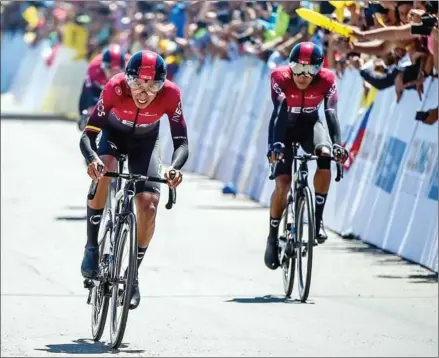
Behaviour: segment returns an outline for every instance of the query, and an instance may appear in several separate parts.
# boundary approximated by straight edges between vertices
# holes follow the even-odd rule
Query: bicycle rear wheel
[[[279,243],[285,245],[285,250],[281,249],[281,253],[280,257],[283,276],[283,281],[285,296],[290,299],[293,289],[296,263],[296,259],[294,253],[293,246],[293,239],[291,231],[291,225],[294,224],[288,221],[292,217],[292,212],[294,209],[294,205],[292,200],[290,199],[284,212],[282,220],[283,236],[279,238]],[[283,243],[280,242],[283,240]]]
[[[306,302],[308,297],[311,284],[313,257],[313,249],[315,241],[315,221],[314,210],[311,191],[308,187],[305,187],[297,202],[297,209],[296,213],[297,225],[296,224],[297,232],[296,236],[297,244],[296,254],[297,258],[298,280],[299,295],[302,302]],[[308,223],[307,228],[304,228],[305,214]],[[304,232],[306,236],[304,239]]]
[[[114,282],[112,287],[111,308],[111,321],[110,328],[111,346],[115,349],[119,347],[122,341],[126,327],[130,304],[132,289],[135,278],[137,274],[137,226],[136,219],[133,213],[129,213],[125,218],[121,225],[116,243],[116,252],[113,273]],[[125,249],[128,249],[128,263],[125,270],[123,263]],[[118,307],[120,312],[118,313]]]

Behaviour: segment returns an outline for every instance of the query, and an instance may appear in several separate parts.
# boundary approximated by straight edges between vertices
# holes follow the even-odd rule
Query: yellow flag
[[[337,9],[344,8],[345,6],[349,6],[356,2],[354,1],[329,1],[329,3]]]
[[[23,17],[28,23],[33,30],[38,24],[39,20],[39,16],[38,11],[34,6],[30,6],[24,11],[22,15]]]
[[[332,32],[338,34],[342,36],[350,39],[354,39],[351,28],[350,27],[340,23],[314,11],[304,8],[300,8],[295,11],[299,16],[307,21]]]
[[[338,21],[343,22],[344,19],[345,7],[349,6],[355,3],[354,1],[329,1],[330,4],[335,7],[335,11],[336,17]]]
[[[63,45],[69,48],[73,49],[77,51],[77,55],[74,59],[81,59],[86,57],[88,50],[87,46],[88,42],[88,30],[83,27],[73,23],[67,23],[64,28],[63,41]]]

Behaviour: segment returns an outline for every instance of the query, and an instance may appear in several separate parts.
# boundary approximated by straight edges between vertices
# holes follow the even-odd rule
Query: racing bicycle
[[[121,154],[118,165],[118,172],[107,172],[104,176],[114,178],[110,186],[107,200],[99,231],[99,263],[100,273],[98,277],[92,280],[88,279],[84,280],[84,287],[89,289],[87,303],[92,305],[91,320],[92,336],[95,341],[99,341],[102,336],[106,322],[108,310],[110,307],[110,339],[112,348],[117,349],[121,344],[125,331],[130,305],[131,295],[133,284],[137,278],[137,255],[138,251],[137,232],[137,221],[134,207],[135,183],[141,181],[167,183],[167,179],[132,174],[122,173],[127,156]],[[176,190],[169,188],[169,198],[165,208],[171,209],[176,202]],[[98,183],[93,181],[89,190],[88,199],[92,200],[96,193]],[[171,180],[176,175],[175,171],[170,171]],[[124,257],[128,257],[128,263],[124,263]]]
[[[299,296],[302,303],[308,299],[311,282],[313,259],[313,249],[317,244],[316,237],[315,212],[313,196],[308,184],[308,162],[317,160],[318,156],[308,154],[298,155],[300,143],[293,143],[293,149],[292,156],[293,160],[292,183],[288,195],[286,208],[282,214],[278,242],[278,249],[279,261],[282,268],[284,292],[287,298],[290,298],[293,290],[294,281],[297,262]],[[337,173],[336,182],[339,182],[343,176],[343,168],[341,164],[337,163]],[[274,175],[279,159],[272,164],[270,179],[274,179]],[[331,157],[332,162],[337,159]],[[305,223],[307,223],[307,227],[305,230]]]

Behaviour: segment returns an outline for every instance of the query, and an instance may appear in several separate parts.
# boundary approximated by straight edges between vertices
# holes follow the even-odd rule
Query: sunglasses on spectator
[[[321,69],[321,65],[312,65],[302,64],[293,62],[289,64],[291,65],[290,66],[294,75],[298,76],[303,75],[303,76],[312,77],[316,75],[320,70]]]

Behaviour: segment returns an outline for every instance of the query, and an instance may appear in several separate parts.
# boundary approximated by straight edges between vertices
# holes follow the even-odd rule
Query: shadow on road
[[[359,253],[377,256],[386,257],[395,257],[394,254],[381,249],[373,245],[365,243],[361,241],[357,240],[349,241],[351,240],[344,240],[342,245],[329,245],[325,246],[330,250],[335,251],[345,251],[353,253]],[[329,239],[328,242],[329,244]]]
[[[419,268],[418,273],[403,275],[396,275],[382,274],[376,275],[377,278],[386,279],[403,279],[410,283],[431,283],[438,284],[438,274],[414,262],[407,260],[387,251],[381,249],[373,245],[358,240],[354,240],[342,246],[336,245],[327,245],[327,249],[334,251],[343,251],[355,254],[371,255],[379,257],[376,261],[376,265],[385,267],[386,272],[388,267],[392,266],[401,265],[412,266],[415,268]]]
[[[225,302],[252,304],[276,303],[295,304],[302,304],[300,300],[283,297],[279,297],[268,295],[260,297],[237,298],[230,299]],[[309,302],[303,303],[304,304],[314,304],[314,302],[310,301]]]
[[[144,350],[126,350],[122,348],[128,347],[124,344],[121,345],[121,349],[117,350],[112,350],[110,346],[104,343],[100,342],[95,342],[91,340],[82,339],[78,339],[66,344],[50,344],[46,345],[46,348],[36,348],[35,351],[43,351],[55,354],[59,354],[62,353],[67,354],[88,355],[110,353],[118,353],[118,352],[130,354],[140,354],[144,352]]]
[[[69,205],[71,206],[66,206],[66,209],[71,210],[83,210],[85,212],[87,208],[85,207],[87,206],[75,206]]]
[[[199,205],[198,204],[197,209],[211,210],[232,211],[245,211],[266,210],[268,209],[261,206],[256,206],[236,205]]]
[[[58,221],[82,221],[86,220],[86,216],[59,216],[55,218]]]
[[[433,283],[437,284],[438,282],[438,274],[434,273],[426,273],[424,274],[414,274],[405,276],[393,275],[377,275],[377,277],[387,279],[405,279],[410,280],[411,283]]]

